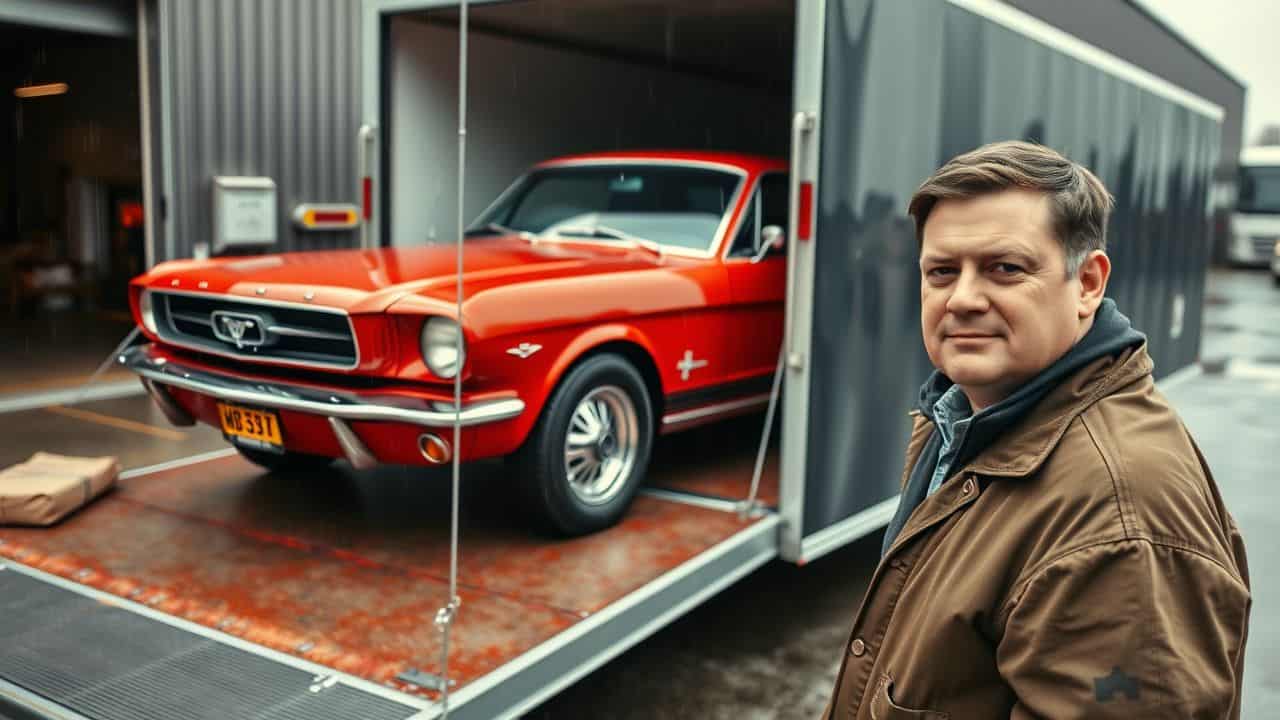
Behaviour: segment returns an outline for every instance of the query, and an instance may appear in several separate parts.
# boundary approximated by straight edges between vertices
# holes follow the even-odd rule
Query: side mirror
[[[760,243],[755,255],[751,259],[751,263],[757,263],[763,259],[771,250],[780,250],[784,248],[785,244],[785,232],[780,226],[774,225],[768,225],[761,230]]]

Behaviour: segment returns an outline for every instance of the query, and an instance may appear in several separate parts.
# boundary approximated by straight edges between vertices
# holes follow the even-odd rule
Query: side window
[[[764,175],[759,182],[751,200],[744,212],[744,221],[741,225],[729,253],[729,257],[751,257],[755,253],[761,230],[766,226],[773,225],[779,226],[785,234],[788,228],[789,206],[789,186],[788,177],[785,173],[774,172]],[[771,254],[784,254],[786,245],[781,251],[772,251]]]
[[[789,211],[789,188],[788,175],[781,173],[771,173],[763,177],[760,193],[763,199],[762,205],[761,222],[762,227],[772,225],[780,226],[785,233],[788,229]]]
[[[749,257],[753,255],[755,244],[755,239],[758,235],[757,218],[759,192],[757,189],[753,194],[742,215],[743,220],[735,237],[729,253],[729,257]]]

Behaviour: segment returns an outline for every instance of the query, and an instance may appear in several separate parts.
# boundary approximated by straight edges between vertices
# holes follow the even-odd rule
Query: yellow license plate
[[[218,402],[222,428],[226,434],[277,446],[283,445],[279,421],[277,415],[273,412],[250,409]]]

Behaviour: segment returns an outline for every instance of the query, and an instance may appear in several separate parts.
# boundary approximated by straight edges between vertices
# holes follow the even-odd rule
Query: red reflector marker
[[[343,211],[336,212],[332,211],[315,211],[313,216],[315,223],[346,223],[350,221],[352,215],[347,212]]]
[[[799,184],[798,213],[798,224],[797,231],[798,239],[806,241],[812,238],[813,192],[813,182],[803,182]]]
[[[372,211],[372,179],[368,176],[364,176],[362,183],[362,199],[363,219],[367,221],[371,219]]]
[[[351,204],[304,204],[295,207],[293,215],[294,224],[300,229],[307,231],[341,230],[355,228],[359,223],[359,208]]]

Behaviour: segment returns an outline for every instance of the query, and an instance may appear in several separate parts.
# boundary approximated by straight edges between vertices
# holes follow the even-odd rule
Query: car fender
[[[565,345],[552,363],[550,371],[545,375],[539,410],[544,405],[573,364],[597,348],[612,342],[626,342],[639,347],[656,367],[658,355],[654,344],[647,334],[633,325],[622,323],[608,323],[587,328]],[[650,399],[654,404],[655,413],[663,398],[655,397]],[[662,391],[662,382],[660,376],[657,381],[660,395]],[[636,369],[643,372],[643,368]]]

